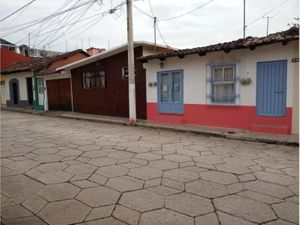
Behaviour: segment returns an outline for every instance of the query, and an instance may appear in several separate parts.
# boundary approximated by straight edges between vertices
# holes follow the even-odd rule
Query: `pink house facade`
[[[294,27],[286,31],[271,34],[267,37],[241,39],[236,41],[198,48],[179,50],[169,53],[153,55],[140,58],[146,69],[147,101],[147,119],[151,121],[170,123],[232,128],[265,133],[284,134],[299,133],[299,45],[299,30]]]

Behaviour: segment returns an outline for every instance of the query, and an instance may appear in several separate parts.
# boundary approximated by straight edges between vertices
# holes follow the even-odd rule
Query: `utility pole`
[[[243,38],[247,37],[246,36],[246,0],[243,0]]]
[[[91,47],[90,44],[90,35],[88,40],[89,42],[89,49]]]
[[[155,46],[154,51],[156,54],[157,50],[156,38],[156,34],[157,24],[156,26],[157,22],[157,17],[154,17],[154,44]]]
[[[83,49],[83,38],[81,38],[81,49]]]
[[[133,28],[132,7],[132,0],[126,0],[127,12],[127,28],[128,48],[128,81],[129,89],[128,87],[129,93],[129,122],[131,125],[136,123],[136,100],[135,79],[135,72],[134,57],[134,53],[133,32]]]
[[[263,17],[267,19],[266,33],[266,36],[268,36],[269,32],[269,22],[270,18],[274,18],[270,16],[265,16],[267,17]]]
[[[30,33],[28,33],[28,46],[30,49]]]
[[[65,45],[65,49],[66,47],[65,51],[68,52],[68,44],[66,39]]]

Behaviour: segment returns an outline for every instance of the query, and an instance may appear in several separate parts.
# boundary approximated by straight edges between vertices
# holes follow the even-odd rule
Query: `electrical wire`
[[[261,16],[254,20],[245,26],[248,27],[250,25],[254,24],[254,23],[263,18],[268,14],[275,10],[276,9],[280,7],[284,4],[290,0],[286,0],[282,2],[270,10],[265,13]]]
[[[215,0],[211,0],[195,8],[194,9],[187,12],[173,17],[162,19],[159,20],[161,21],[167,21],[177,19],[192,13],[204,7],[214,1]]]
[[[1,22],[7,19],[15,14],[23,9],[31,4],[37,0],[33,0],[31,1],[20,8],[10,14],[2,19],[0,21]]]
[[[11,29],[16,29],[11,32],[3,35],[1,36],[3,37],[8,36],[12,34],[16,33],[27,28],[35,25],[40,23],[44,20],[47,19],[51,19],[58,16],[70,11],[71,11],[84,6],[91,3],[91,2],[95,2],[95,0],[92,0],[88,1],[75,7],[72,7],[62,11],[50,15],[42,18],[31,21],[11,27]],[[10,28],[5,28],[8,29]],[[25,27],[22,27],[23,26]]]

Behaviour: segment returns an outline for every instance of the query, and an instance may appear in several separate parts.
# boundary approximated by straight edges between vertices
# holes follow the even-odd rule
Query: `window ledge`
[[[208,106],[223,106],[234,107],[238,107],[241,105],[234,103],[209,103]]]

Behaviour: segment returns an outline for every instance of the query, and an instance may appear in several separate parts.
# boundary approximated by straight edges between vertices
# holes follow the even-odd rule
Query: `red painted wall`
[[[0,68],[2,69],[11,65],[17,62],[29,61],[31,58],[27,56],[24,56],[20,54],[18,54],[6,48],[2,48],[0,49],[1,61]]]
[[[147,103],[147,116],[148,120],[153,121],[169,123],[184,124],[210,126],[242,129],[258,132],[281,134],[291,134],[292,116],[292,108],[286,108],[286,117],[280,117],[258,116],[256,114],[256,107],[252,106],[220,106],[208,105],[186,104],[184,106],[184,114],[172,114],[158,113],[156,103]]]

